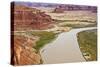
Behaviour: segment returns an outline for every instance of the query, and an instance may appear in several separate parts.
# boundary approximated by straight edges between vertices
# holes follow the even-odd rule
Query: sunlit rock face
[[[38,53],[35,53],[37,52],[33,50],[35,45],[36,40],[34,39],[35,40],[19,35],[21,36],[18,35],[14,35],[14,46],[10,49],[12,49],[12,54],[10,55],[12,55],[11,59],[13,60],[12,63],[14,65],[23,65],[36,64],[40,64],[41,57],[40,56]]]
[[[41,11],[35,8],[30,8],[25,6],[19,5],[15,5],[14,8],[14,13],[12,13],[14,16],[14,30],[27,30],[31,29],[29,30],[34,29],[45,29],[53,27],[52,26],[53,21],[51,17],[48,15],[44,13],[46,12],[41,12]]]

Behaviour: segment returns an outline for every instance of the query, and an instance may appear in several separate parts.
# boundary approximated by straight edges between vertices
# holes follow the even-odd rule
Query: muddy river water
[[[86,28],[83,28],[73,29],[68,32],[66,32],[60,33],[56,39],[50,43],[46,44],[47,45],[43,47],[40,51],[41,56],[43,61],[43,64],[50,64],[59,63],[74,62],[81,62],[85,61],[84,57],[83,57],[78,44],[77,37],[77,33],[81,32],[82,31],[88,30],[97,29],[97,27],[90,27]]]

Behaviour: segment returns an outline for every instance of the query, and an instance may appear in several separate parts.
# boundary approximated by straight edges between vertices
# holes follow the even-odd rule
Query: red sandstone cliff
[[[35,37],[31,37],[31,38],[20,35],[14,35],[14,46],[10,49],[12,49],[11,53],[12,51],[11,56],[11,61],[12,59],[11,63],[14,65],[23,65],[36,64],[40,64],[41,57],[40,56],[35,50],[34,47],[36,42],[36,38]]]
[[[52,27],[52,25],[53,21],[51,17],[43,12],[42,12],[39,10],[35,8],[31,8],[23,6],[15,5],[14,8],[14,12],[12,12],[14,16],[14,20],[13,18],[14,22],[14,30],[27,30],[40,29],[47,29],[51,27]]]

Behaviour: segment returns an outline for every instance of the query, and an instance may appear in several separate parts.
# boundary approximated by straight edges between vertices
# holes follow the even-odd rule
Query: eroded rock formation
[[[37,29],[35,30],[40,29],[38,30],[43,29],[47,29],[52,27],[53,20],[52,19],[49,15],[45,14],[45,12],[41,12],[41,11],[35,8],[30,8],[25,6],[15,5],[14,8],[14,12],[12,12],[14,16],[14,20],[13,18],[14,22],[14,30],[30,30]]]
[[[13,65],[23,65],[36,64],[40,64],[41,57],[40,56],[38,52],[37,54],[37,52],[34,48],[35,44],[37,40],[37,38],[35,37],[31,37],[31,38],[20,35],[14,35],[14,47],[12,47],[12,57],[10,58],[14,61],[11,61]],[[13,50],[13,48],[14,48],[14,49]]]

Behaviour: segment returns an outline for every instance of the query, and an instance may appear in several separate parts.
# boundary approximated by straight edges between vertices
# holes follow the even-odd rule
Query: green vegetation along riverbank
[[[40,37],[39,41],[36,42],[36,44],[35,48],[38,50],[46,44],[52,41],[54,41],[52,40],[56,38],[56,34],[52,32],[40,31],[36,32],[32,32],[32,35]]]
[[[93,61],[97,60],[97,30],[96,29],[94,30],[89,30],[78,33],[78,37],[77,35],[78,39],[79,45],[81,51],[83,55],[87,62],[88,61]]]

